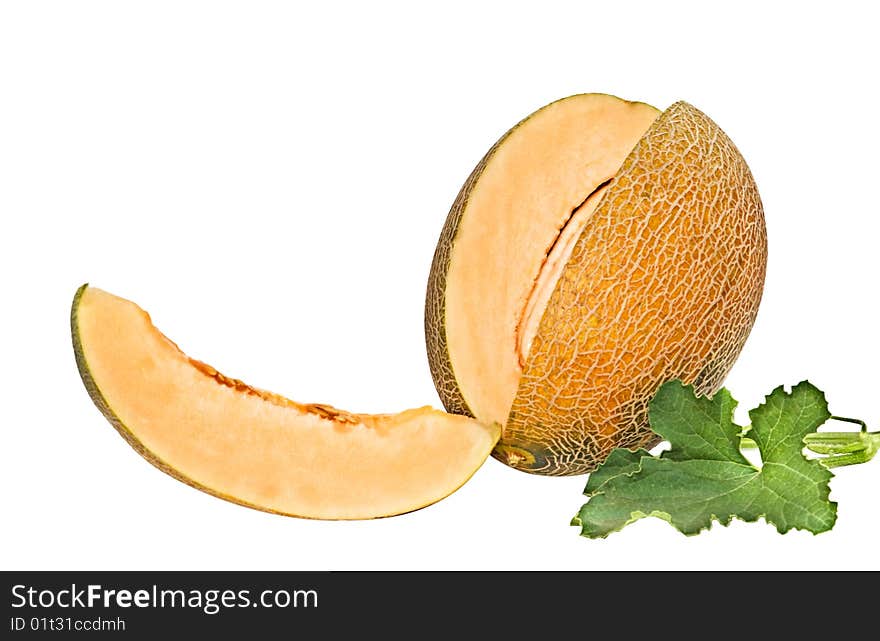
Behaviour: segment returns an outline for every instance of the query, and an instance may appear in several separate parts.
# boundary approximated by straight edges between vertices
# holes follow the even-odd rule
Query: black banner
[[[3,572],[3,618],[0,625],[2,639],[59,637],[71,633],[176,637],[187,632],[249,638],[292,637],[318,632],[318,638],[338,638],[341,634],[402,631],[411,636],[448,632],[466,640],[477,630],[491,630],[515,638],[525,634],[543,634],[560,625],[578,637],[608,626],[643,627],[667,617],[744,619],[743,605],[775,602],[782,594],[788,602],[799,603],[800,621],[806,621],[810,600],[824,577],[801,578],[798,573],[756,579],[753,573],[682,572],[678,573],[620,572],[50,572]],[[860,599],[852,593],[834,595],[830,591],[822,594],[823,607],[858,608]],[[788,627],[797,622],[786,616]]]

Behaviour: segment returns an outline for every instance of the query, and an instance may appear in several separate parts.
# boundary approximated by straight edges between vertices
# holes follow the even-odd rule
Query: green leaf
[[[601,491],[602,487],[607,483],[622,475],[629,475],[638,471],[642,457],[651,455],[647,451],[642,449],[634,452],[623,448],[617,448],[611,453],[602,466],[590,475],[586,490],[590,494]]]
[[[817,461],[803,457],[803,439],[830,417],[824,394],[806,380],[787,393],[781,386],[774,390],[759,407],[750,412],[749,435],[758,445],[764,464],[759,470],[740,453],[739,442],[745,430],[732,421],[736,402],[724,388],[712,398],[696,396],[693,390],[676,380],[662,385],[649,406],[649,419],[653,430],[670,443],[670,449],[657,458],[644,451],[615,450],[601,467],[592,473],[584,493],[590,498],[571,523],[582,527],[582,536],[601,538],[647,515],[662,518],[689,536],[709,527],[714,519],[726,526],[734,517],[751,522],[763,517],[782,534],[795,527],[817,533],[831,529],[836,519],[836,504],[828,500],[831,473]]]

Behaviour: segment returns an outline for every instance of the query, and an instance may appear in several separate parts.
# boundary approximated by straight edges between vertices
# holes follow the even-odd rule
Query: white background
[[[174,2],[4,2],[0,11],[0,261],[3,295],[0,338],[2,516],[0,566],[5,569],[427,569],[880,568],[875,542],[880,524],[880,462],[841,470],[831,484],[840,515],[834,531],[817,536],[739,522],[688,539],[658,519],[644,520],[603,541],[586,541],[567,523],[580,506],[585,478],[536,478],[489,460],[464,488],[434,506],[405,516],[368,522],[312,522],[259,513],[200,493],[158,472],[128,447],[93,406],[78,377],[70,344],[68,313],[73,292],[84,281],[134,300],[188,353],[235,377],[305,402],[324,402],[355,411],[385,412],[438,403],[423,350],[423,296],[432,253],[449,206],[472,167],[502,132],[537,107],[571,93],[599,91],[664,107],[683,98],[709,114],[734,140],[753,170],[765,203],[770,251],[766,290],[756,326],[727,383],[745,411],[776,386],[810,379],[827,393],[833,413],[864,418],[880,430],[877,316],[878,237],[877,22],[868,3],[695,3],[540,2],[530,3],[408,3]]]

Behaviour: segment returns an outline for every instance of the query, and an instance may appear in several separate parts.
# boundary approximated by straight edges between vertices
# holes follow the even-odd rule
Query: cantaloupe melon
[[[70,317],[76,363],[89,394],[102,413],[138,453],[163,471],[192,486],[219,497],[254,508],[282,514],[321,519],[360,519],[394,515],[415,510],[445,497],[462,485],[485,461],[499,437],[499,427],[426,407],[391,415],[352,414],[323,404],[301,404],[225,376],[206,364],[188,357],[153,326],[148,315],[134,303],[85,285],[75,294]]]
[[[647,403],[662,382],[678,377],[706,395],[717,390],[741,350],[754,321],[762,294],[767,252],[762,204],[753,177],[736,147],[711,119],[687,103],[678,102],[662,113],[650,106],[602,94],[582,94],[559,100],[538,110],[507,132],[478,163],[455,200],[438,241],[427,288],[425,324],[428,359],[437,391],[447,410],[503,425],[502,438],[492,455],[511,466],[529,472],[556,475],[579,474],[593,470],[614,447],[644,447],[657,442],[647,422]]]

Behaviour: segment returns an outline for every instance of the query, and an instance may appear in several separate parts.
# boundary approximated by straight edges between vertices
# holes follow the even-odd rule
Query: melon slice
[[[647,405],[663,381],[678,377],[707,395],[717,390],[742,348],[755,319],[763,287],[767,252],[763,209],[753,177],[736,147],[714,122],[689,104],[679,101],[662,113],[654,107],[604,94],[583,94],[560,99],[536,111],[504,134],[476,166],[454,202],[438,241],[427,286],[425,324],[428,358],[437,391],[447,410],[502,424],[502,436],[493,456],[522,471],[554,475],[582,474],[592,470],[616,447],[648,447],[657,441],[648,424]]]
[[[322,404],[301,404],[218,373],[213,367],[188,357],[152,325],[148,314],[132,302],[84,284],[74,296],[71,319],[74,350],[79,372],[92,399],[108,420],[138,453],[159,469],[196,488],[232,502],[275,513],[317,519],[365,519],[406,513],[434,503],[458,489],[485,461],[499,437],[499,427],[426,407],[385,415],[354,414]]]

